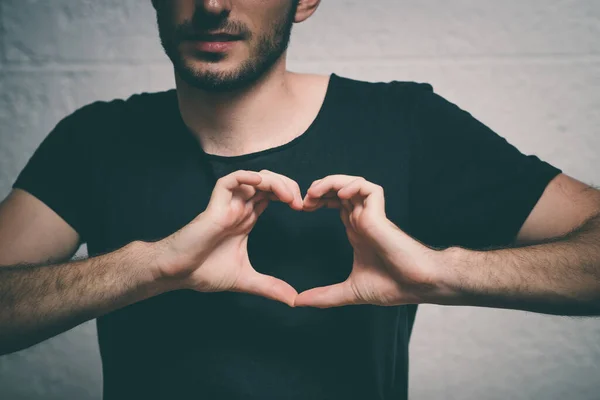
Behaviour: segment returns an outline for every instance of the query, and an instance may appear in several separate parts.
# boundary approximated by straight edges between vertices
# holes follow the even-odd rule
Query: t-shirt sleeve
[[[523,154],[513,145],[462,109],[438,95],[428,86],[430,90],[422,90],[416,97],[412,116],[411,129],[412,139],[409,193],[411,234],[424,243],[438,247],[459,246],[474,249],[501,247],[513,243],[521,227],[543,193],[549,182],[563,171],[534,155]]]
[[[49,207],[79,233],[81,242],[85,242],[87,238],[87,223],[86,210],[90,198],[87,177],[89,169],[88,162],[88,145],[86,137],[84,114],[81,109],[63,119],[54,127],[37,148],[14,182],[12,187],[21,189],[33,195]]]

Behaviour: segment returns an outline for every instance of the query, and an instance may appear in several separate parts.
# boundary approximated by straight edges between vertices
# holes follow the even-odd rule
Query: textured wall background
[[[600,2],[596,0],[419,0],[325,0],[312,20],[295,27],[290,54],[290,70],[332,73],[368,80],[411,80],[431,82],[438,93],[471,112],[526,153],[534,153],[584,182],[600,184],[600,39]],[[174,86],[170,64],[158,42],[153,10],[149,0],[0,0],[0,198],[9,193],[10,185],[40,141],[63,116],[94,100],[128,96],[133,92],[162,90]],[[600,399],[600,320],[554,317],[504,310],[423,306],[419,313],[411,347],[411,397],[415,399]],[[0,358],[0,399],[99,399],[101,395],[101,372],[93,321],[24,351]]]

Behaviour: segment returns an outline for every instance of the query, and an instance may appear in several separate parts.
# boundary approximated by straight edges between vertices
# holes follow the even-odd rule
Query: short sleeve
[[[87,178],[89,167],[88,162],[89,158],[86,128],[90,124],[85,119],[86,112],[79,109],[72,114],[64,118],[54,127],[37,148],[14,182],[12,187],[24,190],[36,197],[54,211],[79,233],[81,242],[85,242],[87,238],[86,207],[90,199]]]
[[[411,146],[409,195],[411,232],[416,238],[429,245],[439,247],[459,246],[474,249],[501,247],[513,243],[521,227],[543,193],[549,182],[563,171],[533,155],[522,154],[518,149],[467,112],[428,89],[420,92],[414,104],[411,126],[412,141]]]

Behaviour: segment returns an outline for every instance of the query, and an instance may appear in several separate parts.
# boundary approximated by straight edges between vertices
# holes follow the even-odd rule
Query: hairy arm
[[[564,235],[521,247],[476,251],[455,247],[445,251],[448,256],[448,267],[439,269],[439,282],[443,288],[442,297],[437,303],[446,304],[480,306],[517,309],[557,315],[600,315],[600,214],[596,214],[589,218],[579,227]]]
[[[154,262],[153,247],[147,242],[133,242],[113,252],[86,259],[50,265],[32,265],[23,264],[0,267],[0,354],[4,354],[25,348],[71,328],[81,323],[117,309],[160,293],[169,289],[158,283],[151,267]]]

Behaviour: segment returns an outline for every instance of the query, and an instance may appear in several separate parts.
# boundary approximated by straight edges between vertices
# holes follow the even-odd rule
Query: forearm
[[[164,284],[160,284],[151,267],[155,257],[150,248],[150,244],[142,242],[133,242],[116,251],[95,257],[60,264],[43,266],[23,265],[0,267],[0,354],[16,351],[34,344],[71,328],[81,323],[130,304],[158,294],[168,289]]]
[[[569,315],[600,315],[600,216],[596,216],[574,231],[565,236],[530,246],[483,251],[475,251],[459,248],[452,248],[444,252],[448,255],[447,265],[441,266],[437,280],[441,287],[440,296],[436,302],[443,304],[451,304],[519,309],[550,314]]]

